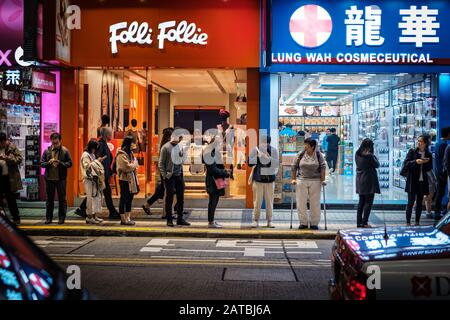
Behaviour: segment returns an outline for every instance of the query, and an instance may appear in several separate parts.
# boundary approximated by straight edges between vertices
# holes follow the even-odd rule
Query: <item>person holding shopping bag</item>
[[[265,200],[266,208],[266,212],[267,228],[274,228],[272,221],[273,205],[275,180],[279,165],[279,157],[278,150],[271,146],[271,136],[262,136],[260,142],[260,148],[256,147],[250,152],[249,161],[249,166],[253,168],[249,181],[252,185],[253,189],[254,207],[254,221],[252,225],[253,228],[258,228],[259,226],[260,213],[263,200]]]
[[[122,146],[117,152],[115,161],[119,180],[120,189],[119,212],[122,225],[135,225],[135,222],[131,218],[131,214],[132,202],[135,194],[139,193],[139,186],[136,171],[139,166],[137,159],[134,156],[132,150],[132,146],[134,139],[132,136],[126,136],[123,141]]]
[[[104,221],[96,216],[98,214],[102,212],[102,193],[105,188],[105,174],[102,162],[104,161],[106,157],[96,159],[95,155],[98,149],[99,144],[96,139],[91,139],[88,143],[81,157],[80,164],[84,187],[86,194],[86,211],[87,215],[86,220],[86,224],[97,224]]]
[[[206,168],[206,180],[205,178],[206,190],[209,196],[208,207],[208,228],[222,228],[222,226],[215,221],[214,218],[217,205],[221,196],[225,196],[225,189],[229,184],[229,178],[231,174],[231,170],[225,169],[221,151],[222,146],[216,142],[216,137],[213,136],[209,143],[203,151],[203,158]]]
[[[380,187],[378,178],[377,169],[379,166],[379,162],[377,158],[374,154],[374,144],[372,140],[365,137],[355,155],[355,160],[357,168],[356,185],[356,192],[359,196],[359,200],[357,212],[357,228],[372,228],[368,223],[371,210],[373,205],[375,194],[380,194]]]
[[[296,186],[296,198],[300,224],[299,229],[307,229],[308,227],[313,230],[318,230],[321,214],[320,200],[321,200],[321,187],[326,184],[325,180],[326,176],[326,162],[321,152],[317,148],[317,141],[313,139],[309,138],[304,140],[304,150],[298,153],[294,161],[292,172],[292,184]],[[310,216],[307,215],[307,204],[309,198],[310,210]]]

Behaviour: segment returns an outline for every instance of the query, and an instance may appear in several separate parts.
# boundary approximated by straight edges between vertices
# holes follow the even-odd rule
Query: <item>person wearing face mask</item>
[[[177,133],[176,129],[172,135],[171,140],[164,145],[163,146],[160,151],[160,157],[158,165],[165,189],[166,194],[165,205],[165,211],[167,222],[167,226],[174,227],[173,220],[172,209],[174,197],[176,194],[177,202],[176,208],[177,212],[177,225],[182,226],[188,226],[191,224],[183,219],[184,203],[184,196],[185,184],[183,174],[183,163],[186,156],[184,151],[180,143],[183,139],[182,135]]]
[[[58,202],[59,206],[58,215],[59,219],[58,224],[64,224],[66,216],[67,207],[66,194],[66,187],[67,171],[72,165],[72,161],[70,153],[66,147],[62,146],[61,139],[61,135],[57,133],[50,134],[51,144],[48,149],[46,149],[42,156],[40,166],[45,169],[45,175],[47,199],[46,206],[46,219],[45,224],[51,224],[53,219],[53,215],[55,192],[58,192]]]
[[[429,149],[430,139],[428,135],[420,135],[417,141],[417,147],[414,149],[410,149],[404,161],[400,174],[406,178],[406,185],[405,190],[408,194],[408,202],[406,210],[406,222],[408,226],[411,225],[411,220],[414,203],[416,204],[415,213],[415,225],[419,225],[422,211],[424,195],[425,196],[429,194],[429,188],[428,173],[432,168],[432,155]]]
[[[320,203],[322,186],[326,184],[325,180],[326,174],[326,162],[323,156],[317,148],[317,141],[311,138],[307,138],[304,143],[304,150],[298,153],[294,161],[294,164],[292,168],[292,184],[296,186],[296,198],[300,224],[299,229],[307,229],[308,227],[313,230],[317,230],[319,229],[318,225],[320,221],[321,211]],[[310,218],[307,214],[307,204],[309,198],[310,210]]]

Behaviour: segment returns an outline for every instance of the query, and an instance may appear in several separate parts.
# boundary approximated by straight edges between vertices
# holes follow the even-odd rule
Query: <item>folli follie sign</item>
[[[76,66],[122,66],[186,67],[259,67],[259,0],[228,1],[212,0],[183,1],[175,0],[170,2],[152,1],[130,7],[116,5],[114,1],[94,4],[83,1],[72,1],[81,7],[81,29],[72,31],[72,64]]]

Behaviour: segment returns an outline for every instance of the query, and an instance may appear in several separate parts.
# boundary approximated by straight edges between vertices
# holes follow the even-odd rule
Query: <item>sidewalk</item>
[[[65,225],[58,225],[56,211],[53,225],[45,225],[42,209],[23,209],[21,213],[22,221],[20,228],[30,235],[81,236],[130,236],[163,237],[248,238],[262,238],[285,239],[296,238],[333,239],[339,229],[351,229],[356,227],[356,214],[354,210],[350,211],[338,210],[327,211],[327,231],[325,228],[323,211],[319,231],[305,230],[298,230],[298,218],[295,211],[293,217],[293,228],[290,230],[290,210],[275,210],[273,223],[276,228],[272,229],[265,227],[265,216],[263,211],[259,229],[251,229],[252,215],[252,209],[218,209],[216,213],[216,221],[223,225],[223,229],[207,229],[207,211],[201,208],[193,209],[188,221],[192,223],[190,227],[166,227],[165,220],[161,218],[161,209],[154,209],[151,216],[145,215],[142,209],[134,208],[132,215],[136,222],[136,226],[121,226],[119,221],[106,219],[102,224],[97,226],[87,225],[84,220],[73,213],[74,208],[69,209]],[[384,227],[384,220],[388,226],[401,226],[405,224],[405,216],[403,211],[373,211],[370,218],[370,223],[378,227]],[[434,220],[426,219],[423,213],[422,224],[433,224]],[[107,219],[107,212],[103,212],[102,217]]]

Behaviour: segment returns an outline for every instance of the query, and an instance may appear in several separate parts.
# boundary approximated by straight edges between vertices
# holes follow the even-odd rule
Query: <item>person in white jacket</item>
[[[102,212],[102,193],[105,188],[104,168],[101,162],[103,161],[105,157],[96,159],[95,153],[96,153],[98,147],[98,143],[95,139],[91,139],[88,143],[82,155],[80,162],[81,170],[85,192],[87,197],[87,212],[86,223],[91,224],[98,224],[104,221],[96,216],[98,214]]]

